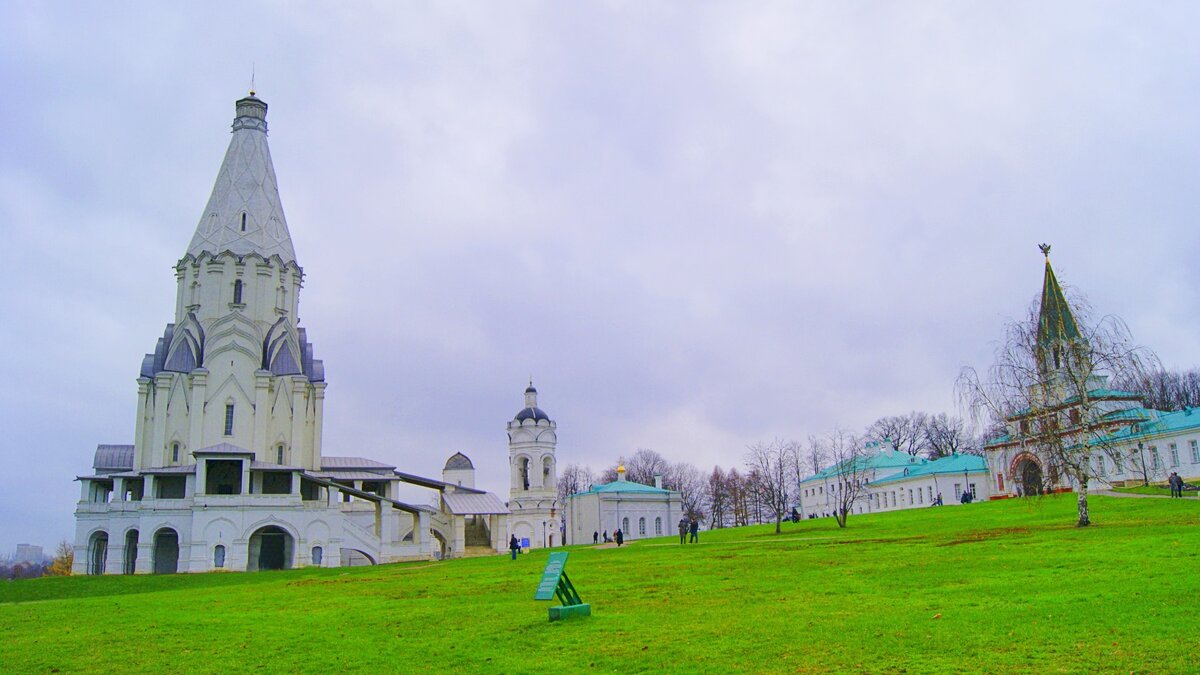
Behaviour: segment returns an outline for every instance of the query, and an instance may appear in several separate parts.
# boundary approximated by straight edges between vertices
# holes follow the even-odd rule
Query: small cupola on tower
[[[527,420],[533,420],[534,422],[545,421],[550,421],[548,415],[541,409],[537,406],[537,392],[531,379],[529,385],[525,391],[524,395],[525,401],[525,407],[514,416],[514,421],[519,422]]]

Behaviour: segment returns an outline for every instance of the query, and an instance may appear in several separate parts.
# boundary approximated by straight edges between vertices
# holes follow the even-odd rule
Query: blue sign
[[[530,542],[529,538],[522,538],[520,541],[520,546],[523,548],[529,548],[530,546]]]

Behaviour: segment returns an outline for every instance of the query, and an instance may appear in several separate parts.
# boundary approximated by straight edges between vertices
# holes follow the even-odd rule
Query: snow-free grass
[[[641,541],[622,548],[572,547],[567,571],[593,616],[549,624],[546,603],[532,600],[546,553],[430,563],[241,574],[59,578],[0,583],[0,671],[215,672],[231,671],[416,672],[579,672],[868,671],[907,672],[1188,671],[1200,650],[1200,505],[1194,500],[1091,498],[1093,527],[1075,529],[1075,498],[1067,495],[851,517],[844,531],[831,518],[786,525],[780,536],[769,525],[701,533],[700,544],[679,546],[677,537]]]

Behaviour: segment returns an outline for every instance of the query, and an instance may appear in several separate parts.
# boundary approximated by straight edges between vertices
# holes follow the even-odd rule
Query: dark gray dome
[[[469,458],[461,452],[458,452],[449,458],[444,467],[444,471],[453,470],[474,470],[473,464]]]
[[[518,412],[514,419],[519,422],[530,419],[537,421],[544,420],[549,421],[550,419],[544,411],[537,407],[527,407]]]
[[[525,391],[526,395],[531,393],[536,394],[537,390],[530,383],[530,385]]]

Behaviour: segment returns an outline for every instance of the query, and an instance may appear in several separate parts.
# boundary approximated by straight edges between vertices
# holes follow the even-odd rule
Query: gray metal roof
[[[489,493],[466,493],[446,491],[442,496],[447,508],[455,515],[488,514],[510,514],[509,510],[495,494]]]
[[[444,466],[444,470],[475,470],[473,464],[467,456],[461,452],[457,452],[449,458]]]
[[[390,480],[398,480],[397,476],[393,473],[376,473],[367,471],[343,470],[336,470],[334,471],[321,471],[317,475],[334,480],[365,480],[369,481]]]
[[[192,453],[194,455],[208,454],[231,455],[254,455],[253,451],[228,443],[222,443],[205,447],[197,450]]]
[[[94,455],[93,468],[98,472],[114,472],[131,470],[133,466],[134,445],[114,444],[99,444]]]
[[[359,457],[347,457],[323,456],[321,460],[321,470],[353,469],[383,469],[392,470],[397,467],[370,459]]]
[[[143,474],[161,475],[187,475],[194,474],[196,469],[196,464],[181,466],[159,467],[149,468],[142,471]]]
[[[457,491],[465,493],[474,493],[481,494],[485,491],[465,487],[439,480],[424,477],[399,471],[394,472],[402,481],[423,487],[440,490],[451,488]]]

